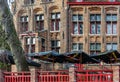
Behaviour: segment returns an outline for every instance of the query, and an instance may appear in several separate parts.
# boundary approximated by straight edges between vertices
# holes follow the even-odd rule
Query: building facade
[[[120,51],[120,4],[120,0],[21,0],[15,0],[17,1],[12,4],[12,10],[14,15],[14,19],[16,30],[21,41],[23,47],[26,53],[39,52],[43,51],[54,50],[60,53],[62,53],[81,50],[89,54],[96,54],[109,50],[116,50]]]

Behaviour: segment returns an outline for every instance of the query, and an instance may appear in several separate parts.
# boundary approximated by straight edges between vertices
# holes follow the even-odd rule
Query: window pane
[[[95,21],[95,15],[90,15],[90,19],[91,21]]]
[[[35,44],[35,37],[31,39],[34,39],[32,40],[32,44]]]
[[[81,43],[78,44],[78,49],[81,50],[83,50],[83,44]]]
[[[112,34],[112,28],[111,24],[107,24],[107,34]]]
[[[101,50],[101,46],[100,43],[96,43],[96,50]]]
[[[96,44],[92,43],[90,45],[90,50],[95,50],[95,45]]]
[[[97,34],[100,34],[101,27],[100,29],[101,25],[99,24],[97,24]]]
[[[44,20],[44,15],[41,15],[40,18],[42,20]]]
[[[30,44],[31,43],[31,39],[29,38],[27,38],[27,44]]]
[[[91,24],[91,34],[95,34],[96,33],[96,29],[95,24]]]
[[[110,14],[107,14],[106,17],[106,21],[112,21],[112,18]]]
[[[96,15],[96,21],[101,21],[101,15]]]
[[[72,48],[72,50],[77,50],[77,43],[73,43]]]
[[[44,20],[44,15],[38,14],[40,15],[35,15],[36,22],[37,21]]]
[[[39,15],[36,16],[36,21],[39,21]]]
[[[20,21],[22,22],[26,21],[24,19],[24,17],[20,17]]]
[[[113,43],[112,48],[113,50],[117,50],[117,43]]]
[[[117,15],[113,14],[115,15],[112,15],[112,21],[117,21]]]
[[[28,16],[26,16],[25,19],[26,22],[28,22]]]
[[[82,15],[78,15],[78,20],[81,21],[83,20],[83,16]]]
[[[54,14],[52,14],[52,19],[55,19],[56,17],[56,15]]]
[[[56,41],[57,43],[57,47],[60,47],[60,41]]]
[[[60,25],[61,27],[60,22],[60,21],[58,21],[58,30],[60,30]]]
[[[113,24],[113,34],[117,34],[117,25],[115,24]]]
[[[51,31],[55,31],[55,27],[56,25],[55,21],[52,21],[51,24]]]
[[[45,39],[41,38],[42,47],[45,47]]]
[[[56,14],[58,19],[60,19],[60,13],[58,13]]]
[[[79,34],[83,34],[83,24],[79,24],[80,32]]]
[[[56,24],[55,25],[57,26],[54,27],[56,31],[59,31],[60,27],[59,28],[60,24],[60,21],[58,20],[56,20]]]
[[[74,23],[74,34],[78,34],[78,24],[76,23]]]
[[[51,41],[51,47],[55,47],[55,41]]]
[[[73,21],[77,21],[78,20],[78,16],[77,15],[73,15],[72,18]]]
[[[110,43],[107,43],[106,46],[106,50],[111,50],[112,48],[112,47]]]

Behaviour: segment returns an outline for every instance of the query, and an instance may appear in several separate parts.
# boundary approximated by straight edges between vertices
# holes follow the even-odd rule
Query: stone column
[[[87,27],[90,27],[90,22],[89,21],[90,19],[89,14],[89,10],[87,6],[86,8],[85,6],[84,11],[83,18],[84,16],[83,24],[84,28],[83,26],[84,30],[83,34],[84,33],[83,35],[84,39],[84,49],[83,50],[88,53],[89,53],[89,28]]]
[[[4,82],[4,75],[3,72],[5,71],[0,70],[0,82]]]
[[[106,26],[105,13],[104,7],[101,7],[101,44],[102,42],[101,47],[101,52],[104,52],[106,49],[106,35],[105,37],[106,31]]]
[[[11,72],[17,72],[17,70],[16,65],[11,65]]]
[[[69,71],[69,82],[76,82],[75,71],[75,66],[70,66]]]
[[[117,14],[117,31],[118,29],[117,34],[118,32],[117,37],[118,48],[118,52],[120,52],[120,30],[119,32],[120,28],[119,29],[120,25],[120,7],[118,7]]]
[[[38,81],[37,74],[37,68],[33,67],[30,67],[31,77],[31,82],[38,82],[37,79]]]
[[[119,67],[120,66],[112,66],[113,72],[113,82],[119,82],[120,78]]]

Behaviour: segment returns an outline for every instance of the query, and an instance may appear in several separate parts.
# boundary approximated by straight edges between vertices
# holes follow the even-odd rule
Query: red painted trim
[[[67,2],[67,4],[71,6],[74,5],[120,5],[120,2]]]

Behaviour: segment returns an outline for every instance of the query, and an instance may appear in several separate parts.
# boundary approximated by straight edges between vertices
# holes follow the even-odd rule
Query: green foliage
[[[4,32],[0,24],[0,49],[5,49],[10,50],[10,48],[7,43],[6,41],[6,37]]]
[[[10,68],[10,64],[7,64],[0,62],[0,69],[9,70]]]

